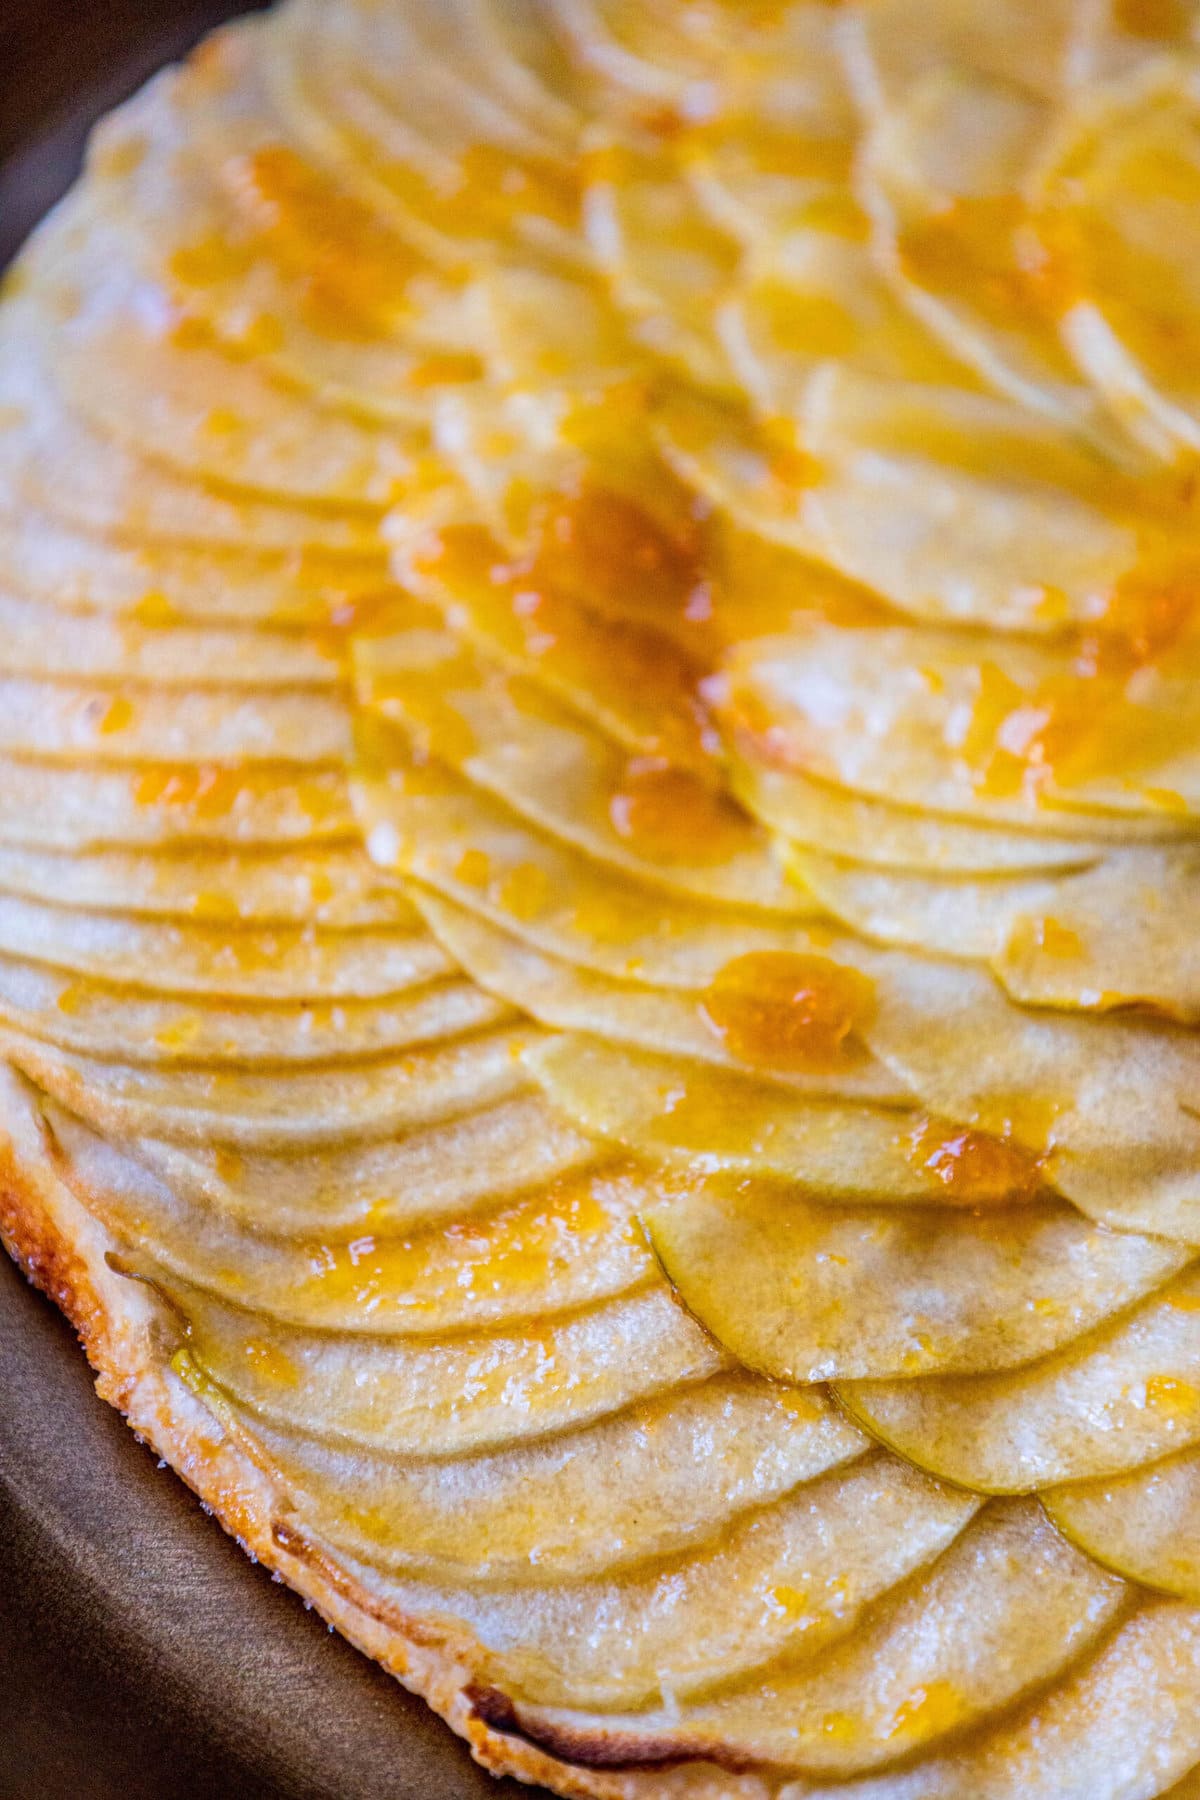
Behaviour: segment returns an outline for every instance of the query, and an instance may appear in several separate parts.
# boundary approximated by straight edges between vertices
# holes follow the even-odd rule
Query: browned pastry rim
[[[467,1744],[476,1761],[493,1773],[545,1785],[575,1800],[762,1800],[769,1791],[761,1778],[695,1762],[614,1768],[622,1752],[599,1733],[544,1749],[521,1731],[513,1704],[488,1684],[480,1668],[480,1649],[460,1628],[416,1619],[382,1605],[287,1521],[288,1503],[278,1486],[234,1445],[214,1418],[171,1372],[169,1362],[178,1334],[168,1309],[149,1287],[115,1272],[109,1261],[120,1245],[60,1182],[51,1183],[20,1163],[11,1146],[0,1143],[0,1238],[30,1279],[71,1320],[97,1376],[97,1393],[122,1413],[136,1433],[175,1470],[244,1550],[281,1577],[352,1643],[428,1703]],[[662,1744],[664,1761],[674,1747]]]

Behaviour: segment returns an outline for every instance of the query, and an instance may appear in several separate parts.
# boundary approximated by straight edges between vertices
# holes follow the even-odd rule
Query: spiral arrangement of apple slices
[[[47,1217],[108,1295],[107,1380],[124,1405],[147,1370],[195,1426],[179,1464],[230,1526],[248,1532],[251,1501],[203,1472],[215,1444],[267,1495],[274,1561],[435,1702],[488,1764],[603,1800],[1138,1800],[1200,1793],[1200,1355],[1200,11],[1188,0],[295,0],[216,36],[100,127],[83,180],[28,246],[0,305],[0,1042],[6,1236],[28,1263]]]

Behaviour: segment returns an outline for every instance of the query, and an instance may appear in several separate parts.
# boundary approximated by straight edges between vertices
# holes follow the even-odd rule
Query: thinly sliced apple
[[[991,1492],[1030,1490],[1052,1484],[1116,1476],[1200,1440],[1200,1275],[1193,1271],[1171,1282],[1131,1312],[1024,1369],[974,1377],[941,1376],[918,1381],[843,1383],[839,1395],[865,1427],[922,1468],[974,1489]]]
[[[333,1070],[289,1072],[146,1069],[83,1057],[6,1030],[0,1040],[5,1056],[39,1086],[98,1130],[119,1137],[163,1137],[176,1143],[268,1151],[336,1146],[350,1140],[376,1141],[506,1099],[529,1086],[519,1059],[529,1031],[509,1028],[412,1054]]]
[[[1149,58],[1095,102],[1081,105],[1065,121],[1043,173],[1034,217],[1039,235],[1058,260],[1070,302],[1062,330],[1080,366],[1132,434],[1165,459],[1200,447],[1200,398],[1191,361],[1196,300],[1194,195],[1200,175],[1196,146],[1196,100],[1182,62]]]
[[[766,1181],[691,1175],[643,1200],[643,1215],[655,1249],[686,1304],[729,1349],[749,1366],[788,1381],[982,1372],[1016,1367],[1054,1350],[1150,1293],[1186,1263],[1188,1253],[1157,1241],[1098,1230],[1061,1203],[969,1214],[937,1208],[875,1209],[815,1205]]]
[[[170,628],[73,613],[68,631],[60,613],[49,610],[44,601],[0,591],[0,670],[6,676],[77,681],[146,683],[167,688],[211,685],[235,690],[241,686],[319,691],[336,687],[343,679],[334,640],[258,628],[195,627],[177,623]]]
[[[967,636],[919,626],[862,629],[815,621],[808,629],[740,646],[733,659],[722,717],[731,733],[767,760],[891,804],[1029,830],[1054,829],[1059,807],[1082,812],[1084,829],[1096,809],[1154,827],[1164,812],[1186,817],[1200,801],[1200,726],[1191,677],[1181,656],[1146,665],[1134,679],[1088,674],[1063,653],[1030,642],[993,638],[985,646]],[[997,760],[1014,773],[997,779]],[[1028,738],[1020,736],[1020,721],[1031,721]]]
[[[43,233],[36,265],[42,306],[55,307],[59,269],[80,285],[85,301],[54,335],[55,374],[69,403],[105,441],[114,441],[132,455],[152,457],[187,480],[216,480],[239,492],[269,500],[361,509],[386,505],[398,482],[411,472],[414,444],[398,421],[386,432],[306,401],[297,392],[272,383],[256,363],[224,354],[219,344],[199,343],[154,329],[154,312],[167,313],[171,295],[136,272],[103,216],[76,200],[56,221],[54,245]],[[214,394],[224,409],[214,416]]]
[[[611,1164],[567,1175],[500,1208],[433,1224],[403,1237],[366,1234],[348,1240],[331,1232],[310,1239],[259,1236],[185,1204],[139,1165],[57,1109],[51,1120],[64,1178],[78,1197],[107,1223],[141,1269],[164,1272],[226,1300],[306,1329],[422,1336],[493,1326],[598,1302],[643,1284],[654,1265],[634,1216],[645,1183],[626,1167]]]
[[[177,1284],[162,1287],[186,1320],[186,1348],[196,1365],[254,1418],[285,1431],[319,1436],[328,1444],[405,1457],[455,1457],[586,1425],[677,1386],[706,1379],[721,1370],[725,1357],[677,1303],[664,1282],[657,1282],[579,1313],[551,1315],[527,1327],[434,1340],[365,1338],[360,1334],[306,1333],[216,1300],[202,1291]]]
[[[964,876],[902,873],[794,847],[788,851],[789,865],[835,917],[864,936],[886,944],[972,959],[987,959],[1002,952],[1015,920],[1027,915],[1068,915],[1079,880],[1070,874],[1015,875],[1009,878],[994,874],[974,879]]]
[[[883,869],[951,877],[1014,876],[1084,869],[1126,838],[1125,832],[1115,833],[1102,815],[1087,815],[1087,824],[1099,827],[1090,839],[1080,828],[1081,815],[1063,814],[1061,831],[1034,834],[920,814],[858,796],[802,774],[770,767],[757,757],[734,753],[731,782],[749,809],[780,834],[805,849]],[[1172,844],[1185,834],[1164,825],[1163,836]]]
[[[488,1674],[506,1690],[534,1704],[615,1708],[659,1703],[722,1686],[782,1659],[800,1658],[854,1634],[868,1608],[893,1585],[912,1578],[950,1545],[978,1510],[977,1499],[929,1482],[892,1457],[866,1456],[809,1483],[774,1505],[750,1514],[700,1550],[615,1578],[511,1590],[432,1589],[350,1561],[369,1593],[403,1613],[462,1620],[483,1641]]]
[[[336,930],[388,927],[395,931],[411,930],[419,924],[419,914],[398,884],[385,878],[360,848],[351,844],[244,855],[214,845],[207,850],[178,847],[165,856],[116,848],[71,854],[0,843],[0,893],[99,913],[237,926],[286,927],[304,924]]]
[[[804,891],[798,880],[793,919],[716,907],[649,889],[533,829],[486,794],[445,770],[427,766],[405,770],[396,764],[386,783],[356,776],[353,791],[372,851],[382,867],[411,876],[497,927],[557,958],[617,979],[633,979],[664,988],[701,988],[735,957],[757,951],[809,952],[828,939],[828,926],[811,932],[800,920]]]
[[[1125,1584],[1105,1574],[1061,1539],[1033,1502],[993,1502],[910,1589],[884,1601],[873,1619],[849,1640],[794,1671],[764,1669],[753,1683],[719,1699],[669,1712],[604,1716],[518,1706],[517,1715],[527,1733],[552,1745],[570,1738],[586,1743],[594,1733],[632,1762],[641,1743],[655,1761],[682,1754],[846,1776],[885,1766],[982,1721],[1069,1670],[1115,1621],[1127,1597]]]
[[[0,894],[0,952],[115,983],[128,983],[163,993],[269,1000],[367,1000],[396,995],[454,972],[454,965],[421,926],[393,931],[374,929],[316,934],[309,925],[266,930],[193,922],[166,922],[40,903]]]
[[[336,764],[348,760],[351,740],[345,706],[331,696],[235,690],[222,694],[201,689],[169,691],[70,684],[10,677],[0,680],[0,754],[72,762],[160,762],[179,765],[293,763],[299,772],[306,765]]]
[[[129,1151],[182,1198],[252,1230],[309,1237],[325,1230],[344,1236],[355,1230],[388,1233],[435,1221],[551,1181],[596,1159],[596,1147],[535,1093],[520,1093],[492,1105],[416,1129],[391,1140],[319,1147],[298,1152],[236,1151],[203,1143],[182,1145],[143,1137],[128,1143]]]
[[[1012,1003],[986,971],[894,951],[863,952],[853,959],[876,983],[877,1008],[864,1033],[876,1054],[902,1075],[931,1111],[1014,1139],[1044,1156],[1051,1183],[1092,1217],[1123,1229],[1145,1230],[1189,1241],[1200,1239],[1195,1178],[1200,1132],[1192,1113],[1198,1046],[1193,1033],[1150,1019],[1025,1011]]]
[[[621,1143],[635,1152],[707,1170],[721,1168],[782,1178],[821,1199],[978,1206],[1034,1196],[1038,1176],[1028,1163],[998,1144],[960,1135],[916,1113],[815,1100],[698,1063],[643,1054],[572,1032],[540,1039],[525,1058],[552,1103],[589,1133]]]
[[[1077,426],[1090,422],[1099,410],[1061,341],[1049,295],[1022,261],[1020,231],[1024,216],[1019,200],[1055,120],[1051,97],[959,65],[931,66],[877,115],[860,151],[860,170],[879,249],[897,288],[924,326],[992,386],[1022,404]]]
[[[21,422],[5,431],[0,449],[0,495],[7,509],[31,504],[51,518],[75,530],[180,547],[295,554],[305,549],[323,556],[378,557],[381,546],[375,512],[308,511],[192,483],[93,434],[66,413],[51,376],[36,353],[37,330],[25,337],[20,327],[22,299],[6,307],[6,327],[0,347],[0,387],[5,405],[17,409]]]
[[[734,1054],[706,1021],[699,995],[620,982],[544,955],[426,889],[413,889],[414,897],[439,940],[482,987],[526,1011],[541,1022],[561,1029],[578,1031],[646,1051],[688,1057],[745,1072],[747,1064]],[[911,1097],[910,1091],[890,1075],[883,1065],[851,1044],[836,1060],[837,1066],[811,1071],[764,1070],[766,1077],[795,1092],[903,1106]]]
[[[0,956],[0,1018],[9,1026],[49,1044],[89,1056],[135,1060],[140,1064],[234,1065],[248,1070],[264,1065],[329,1064],[395,1053],[498,1024],[506,1014],[502,1004],[469,981],[454,979],[415,984],[408,993],[380,1000],[310,1001],[282,1005],[170,995],[109,986],[92,979]]]
[[[1190,1447],[1166,1459],[1115,1478],[1053,1488],[1043,1496],[1052,1520],[1074,1541],[1098,1561],[1133,1580],[1195,1602],[1200,1594],[1200,1452]],[[1186,1434],[1186,1423],[1197,1390],[1189,1383],[1164,1376],[1154,1391],[1159,1397],[1159,1411],[1176,1404]]]
[[[814,1395],[802,1410],[787,1393],[738,1372],[651,1398],[609,1419],[532,1442],[469,1457],[415,1462],[331,1448],[315,1439],[240,1415],[217,1390],[203,1396],[253,1456],[280,1477],[301,1519],[363,1561],[434,1580],[478,1584],[536,1583],[595,1576],[672,1555],[727,1531],[737,1518],[769,1504],[798,1485],[862,1454],[863,1439],[826,1400]]]
[[[1198,1788],[1192,1771],[1200,1760],[1200,1735],[1193,1701],[1200,1675],[1200,1610],[1178,1602],[1144,1606],[1127,1619],[1100,1650],[1068,1678],[966,1747],[908,1769],[831,1788],[803,1782],[783,1787],[780,1800],[915,1800],[1145,1800],[1152,1795],[1192,1800]]]
[[[121,768],[95,761],[83,766],[59,765],[0,758],[0,842],[23,847],[72,851],[100,847],[159,847],[165,842],[216,847],[285,846],[345,839],[355,826],[345,774],[339,770],[224,769],[215,764],[174,765],[162,763]]]
[[[438,621],[387,637],[356,641],[355,662],[362,702],[403,728],[419,751],[447,763],[534,826],[602,863],[656,888],[708,901],[787,912],[807,910],[805,900],[780,866],[765,831],[720,791],[686,772],[630,759],[608,738],[531,685],[470,654]]]
[[[381,546],[357,558],[313,557],[299,567],[282,546],[272,553],[226,547],[150,545],[91,537],[16,497],[11,482],[0,477],[0,572],[7,587],[61,608],[153,621],[161,618],[227,627],[292,625],[310,629],[330,626],[369,600],[374,605],[389,579]]]

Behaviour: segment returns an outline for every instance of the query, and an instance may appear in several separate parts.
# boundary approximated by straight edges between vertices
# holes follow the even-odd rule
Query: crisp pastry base
[[[514,1729],[499,1729],[511,1710],[505,1697],[479,1683],[480,1648],[460,1629],[405,1616],[382,1606],[289,1524],[287,1496],[235,1446],[169,1367],[179,1334],[169,1309],[146,1284],[115,1272],[107,1258],[121,1246],[60,1181],[22,1162],[11,1144],[0,1140],[0,1238],[27,1275],[72,1321],[95,1371],[99,1395],[121,1411],[134,1431],[181,1476],[238,1542],[316,1608],[325,1620],[432,1707],[468,1745],[474,1758],[489,1771],[544,1785],[579,1800],[764,1800],[769,1791],[760,1778],[695,1763],[616,1770],[581,1766],[548,1753]],[[602,1760],[603,1745],[592,1743],[587,1754]]]

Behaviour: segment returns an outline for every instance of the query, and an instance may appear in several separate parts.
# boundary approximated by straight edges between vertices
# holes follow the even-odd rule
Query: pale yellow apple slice
[[[571,1032],[538,1039],[525,1059],[552,1103],[586,1131],[622,1144],[636,1153],[708,1170],[722,1168],[781,1178],[820,1199],[979,1206],[1035,1195],[1038,1173],[1017,1151],[913,1112],[815,1100],[696,1062],[648,1055]]]
[[[863,1441],[827,1401],[816,1397],[802,1410],[772,1386],[738,1371],[652,1397],[614,1416],[539,1439],[465,1457],[413,1460],[330,1447],[316,1435],[326,1423],[316,1410],[303,1434],[243,1414],[217,1389],[202,1390],[202,1396],[254,1459],[278,1474],[300,1516],[354,1556],[388,1570],[472,1585],[549,1582],[605,1574],[673,1555],[728,1531],[739,1518],[769,1504],[797,1486],[862,1453]]]
[[[143,1065],[182,1063],[247,1068],[327,1063],[395,1053],[493,1025],[505,1017],[503,1005],[468,981],[451,979],[416,983],[409,991],[381,999],[258,1003],[252,998],[163,994],[140,988],[113,987],[94,978],[0,956],[0,1017],[6,1025],[51,1045],[89,1056],[136,1060]]]
[[[39,1086],[99,1130],[120,1137],[155,1136],[186,1144],[222,1144],[241,1149],[277,1149],[333,1145],[348,1139],[377,1140],[508,1098],[529,1084],[519,1059],[530,1033],[511,1027],[434,1048],[339,1068],[285,1072],[142,1068],[79,1056],[5,1029],[1,1041],[7,1058]]]
[[[238,854],[227,848],[177,847],[166,853],[114,848],[71,853],[0,843],[0,892],[27,900],[142,918],[275,928],[309,924],[333,930],[389,927],[395,931],[412,930],[420,915],[396,882],[388,880],[355,844]]]
[[[1188,1252],[1155,1240],[1098,1230],[1061,1202],[968,1214],[943,1208],[879,1209],[813,1204],[771,1182],[691,1174],[645,1195],[641,1208],[653,1246],[684,1301],[718,1339],[749,1366],[788,1381],[984,1372],[1019,1366],[1051,1352],[1149,1294],[1188,1262]]]
[[[1080,816],[1062,813],[1062,825],[1056,833],[1014,831],[911,811],[862,797],[799,772],[772,767],[749,747],[734,748],[730,783],[749,810],[782,835],[806,849],[884,869],[948,876],[1016,875],[1083,868],[1104,854],[1112,838],[1125,841],[1124,822],[1116,833],[1101,815],[1088,815],[1086,827]],[[1163,835],[1178,837],[1180,832],[1164,821]],[[1096,835],[1089,839],[1087,827],[1095,827]]]
[[[529,822],[597,860],[642,881],[704,900],[788,912],[805,906],[775,856],[765,830],[710,784],[651,759],[631,759],[609,738],[525,681],[471,655],[451,634],[415,625],[405,633],[355,643],[355,662],[361,701],[406,730],[419,750],[448,763]]]
[[[547,956],[426,889],[413,889],[414,896],[435,934],[459,964],[484,988],[533,1015],[539,1022],[564,1030],[578,1031],[654,1053],[695,1058],[722,1067],[745,1071],[749,1063],[716,1028],[700,994],[622,982]],[[758,1072],[795,1092],[900,1105],[912,1100],[910,1091],[851,1037],[841,1040],[831,1058],[772,1067],[769,1053],[758,1066]]]
[[[491,1212],[430,1226],[399,1238],[368,1233],[347,1239],[328,1232],[306,1240],[262,1237],[187,1205],[137,1163],[58,1110],[52,1124],[64,1176],[88,1208],[104,1219],[128,1249],[149,1257],[149,1266],[290,1324],[312,1329],[363,1331],[375,1335],[428,1335],[489,1326],[603,1300],[642,1284],[654,1265],[632,1214],[644,1183],[615,1164],[569,1175]]]
[[[326,1443],[409,1457],[449,1457],[475,1453],[593,1422],[669,1389],[709,1378],[722,1367],[723,1355],[677,1303],[664,1282],[657,1282],[580,1312],[550,1315],[535,1323],[441,1339],[380,1339],[296,1330],[180,1285],[162,1286],[185,1319],[187,1353],[249,1416],[293,1433],[311,1432],[318,1421]]]
[[[1043,1497],[1051,1518],[1075,1542],[1101,1564],[1149,1587],[1163,1590],[1195,1602],[1200,1591],[1200,1453],[1193,1446],[1163,1460],[1113,1478],[1052,1488]],[[1163,1405],[1175,1404],[1185,1432],[1188,1417],[1200,1409],[1200,1399],[1194,1386],[1181,1380],[1170,1394],[1164,1380]]]
[[[168,842],[184,845],[284,847],[346,839],[355,826],[345,774],[341,769],[228,768],[212,763],[129,765],[126,769],[94,760],[83,766],[0,758],[0,841],[10,845],[65,852],[117,845],[150,849]]]
[[[26,337],[20,325],[20,299],[7,306],[0,358],[0,387],[8,421],[0,434],[0,492],[9,511],[29,504],[67,527],[122,539],[191,547],[224,547],[297,555],[305,551],[359,557],[380,552],[376,512],[303,509],[236,494],[174,476],[167,468],[145,461],[89,431],[66,410],[38,354],[35,336]]]
[[[680,1754],[803,1770],[814,1776],[848,1776],[899,1761],[950,1734],[977,1725],[1070,1669],[1118,1618],[1128,1590],[1064,1542],[1032,1502],[993,1502],[908,1591],[886,1598],[872,1619],[852,1637],[793,1671],[767,1669],[723,1698],[686,1705],[674,1716],[664,1710],[613,1717],[516,1705],[516,1715],[529,1735],[549,1744],[599,1733],[632,1762],[640,1742],[654,1761]]]
[[[297,1151],[233,1151],[222,1145],[182,1145],[148,1137],[135,1138],[126,1145],[129,1154],[153,1172],[180,1198],[251,1230],[312,1237],[325,1229],[343,1238],[357,1231],[391,1233],[446,1218],[546,1183],[597,1160],[598,1149],[536,1092],[525,1093],[379,1141],[352,1142]]]
[[[0,670],[6,676],[76,680],[144,682],[164,687],[197,687],[208,683],[235,690],[241,687],[275,687],[312,692],[336,688],[343,678],[336,643],[282,631],[145,627],[135,618],[117,623],[108,618],[50,611],[44,603],[0,590]]]
[[[719,1687],[781,1659],[800,1658],[855,1632],[866,1610],[894,1585],[911,1578],[949,1546],[976,1512],[979,1500],[928,1481],[893,1457],[866,1456],[796,1489],[794,1494],[745,1518],[698,1550],[626,1575],[582,1582],[503,1590],[462,1587],[446,1590],[400,1579],[341,1554],[382,1606],[460,1620],[483,1642],[490,1679],[535,1704],[607,1708],[670,1703],[678,1696]],[[316,1519],[310,1531],[320,1542]]]
[[[1115,1476],[1200,1440],[1200,1276],[1191,1271],[1168,1284],[1125,1316],[1022,1370],[974,1377],[941,1376],[917,1381],[843,1384],[841,1398],[871,1431],[923,1468],[969,1487],[990,1492],[1030,1490],[1052,1484]]]
[[[921,628],[851,629],[820,621],[804,631],[740,646],[733,659],[722,718],[744,741],[760,744],[765,759],[888,803],[1033,831],[1055,828],[1058,807],[1084,812],[1084,830],[1097,809],[1154,830],[1162,814],[1186,819],[1200,795],[1197,773],[1200,726],[1187,659],[1181,655],[1119,675],[1089,674],[1063,654],[1008,638],[983,644],[968,636]]]
[[[453,964],[416,920],[395,930],[378,927],[351,931],[317,932],[310,926],[229,928],[226,924],[159,920],[45,904],[11,895],[0,895],[0,951],[116,983],[130,983],[163,993],[238,996],[268,1000],[326,999],[331,1001],[381,998],[454,972]]]
[[[382,545],[357,557],[310,555],[281,548],[260,554],[231,547],[171,547],[88,535],[15,498],[5,481],[0,480],[0,574],[6,587],[64,609],[120,615],[132,625],[185,621],[223,626],[272,625],[318,629],[352,620],[365,604],[374,605],[389,583]]]

